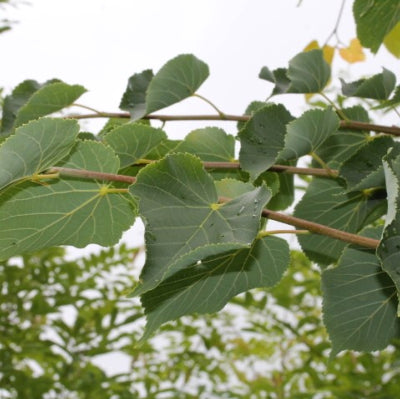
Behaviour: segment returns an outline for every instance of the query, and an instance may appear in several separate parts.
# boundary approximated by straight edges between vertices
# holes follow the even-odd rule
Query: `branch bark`
[[[144,116],[143,119],[152,120],[158,120],[162,122],[175,121],[230,121],[237,122],[242,121],[244,122],[250,119],[250,115],[238,115],[224,114],[224,116],[218,115],[175,115],[151,114],[150,115]],[[349,120],[351,121],[340,120],[340,129],[362,130],[388,134],[398,136],[400,136],[400,127],[396,126],[390,126],[367,123]],[[131,117],[129,113],[118,112],[114,113],[106,112],[97,112],[99,113],[85,114],[71,114],[64,117],[64,118],[77,119],[104,118],[129,118]]]

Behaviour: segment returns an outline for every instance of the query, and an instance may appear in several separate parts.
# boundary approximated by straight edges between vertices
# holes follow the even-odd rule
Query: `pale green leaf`
[[[217,188],[218,197],[234,198],[253,190],[254,186],[249,182],[245,182],[230,178],[226,178],[215,182],[216,190]]]
[[[28,178],[52,166],[66,156],[72,148],[79,131],[79,126],[77,122],[73,120],[66,120],[45,118],[37,121],[33,121],[17,129],[14,135],[8,138],[0,147],[0,189],[12,183],[24,178]]]
[[[60,110],[70,105],[83,94],[86,90],[85,88],[79,85],[71,85],[61,82],[56,82],[44,86],[35,92],[29,99],[27,103],[20,108],[17,114],[15,122],[15,128],[27,122]]]
[[[309,185],[303,198],[295,208],[294,216],[321,224],[351,233],[356,233],[362,229],[370,216],[376,212],[376,218],[380,216],[385,210],[386,202],[384,197],[378,192],[369,195],[362,192],[346,193],[345,190],[337,180],[324,178],[315,178]],[[314,234],[298,235],[299,242],[303,250],[310,259],[318,263],[322,266],[336,262],[345,247],[346,243],[323,235]]]
[[[133,75],[129,78],[127,87],[125,91],[121,100],[120,107],[122,109],[130,112],[132,119],[136,120],[142,118],[146,113],[146,93],[149,85],[154,76],[152,70],[146,70],[142,72]]]
[[[384,39],[400,20],[400,0],[355,0],[353,4],[353,11],[357,29],[357,36],[360,40],[363,46],[370,49],[373,53],[377,52]]]
[[[400,321],[396,316],[398,302],[394,283],[382,269],[374,250],[352,246],[345,249],[337,267],[323,271],[322,277],[322,285],[324,301],[324,319],[333,347],[332,356],[345,349],[361,351],[381,350],[387,346],[393,338],[400,338]],[[380,239],[381,228],[365,231],[368,237]]]
[[[206,256],[199,262],[194,259],[187,267],[172,275],[153,290],[148,292],[141,297],[147,318],[147,324],[144,338],[146,338],[163,323],[191,313],[211,313],[222,309],[231,298],[240,293],[256,287],[270,287],[276,284],[281,278],[289,263],[289,250],[288,245],[284,240],[271,236],[256,240],[250,248],[235,249],[224,253],[218,252],[214,255]]]
[[[111,146],[120,159],[120,167],[123,168],[133,164],[140,159],[145,158],[145,156],[157,147],[161,142],[167,138],[166,134],[163,130],[136,123],[129,123],[116,128],[105,136],[104,141]]]
[[[336,114],[330,107],[324,110],[315,109],[306,112],[298,118],[294,120],[287,125],[287,133],[285,137],[285,147],[279,155],[279,160],[286,160],[296,159],[315,151],[323,144],[325,140],[338,130],[339,126],[339,119]]]
[[[154,77],[151,81],[147,89],[146,100],[146,113],[148,114],[176,103],[194,94],[201,85],[207,78],[209,74],[209,69],[207,64],[190,54],[184,54],[176,57],[166,63]]]
[[[7,188],[0,197],[0,259],[5,259],[12,256],[45,248],[56,245],[73,245],[79,247],[83,247],[91,243],[107,246],[116,244],[121,236],[122,232],[130,227],[133,223],[135,214],[129,194],[113,193],[107,194],[103,191],[110,184],[97,181],[66,177],[62,179],[48,179],[44,184],[40,184],[27,181]],[[98,142],[91,141],[79,142],[69,157],[59,165],[64,167],[90,170],[109,173],[116,173],[119,168],[119,161],[111,149]]]
[[[242,169],[250,173],[251,178],[255,179],[263,172],[272,166],[275,162],[279,154],[284,147],[284,140],[286,133],[286,126],[293,118],[283,105],[278,104],[268,104],[268,105],[256,111],[244,127],[239,133],[239,137],[241,144],[239,158]]]
[[[349,83],[347,83],[341,78],[342,92],[345,96],[351,97],[352,96],[357,97],[374,99],[379,100],[387,100],[394,89],[396,84],[396,77],[393,72],[392,72],[384,68],[383,69],[382,73],[377,74],[367,79],[362,79]]]
[[[397,58],[400,58],[400,23],[397,23],[397,24],[386,36],[383,42],[387,50]]]
[[[245,245],[250,245],[257,233],[260,221],[261,210],[270,197],[270,191],[264,187],[257,188],[236,198],[226,204],[219,204],[216,188],[210,175],[205,172],[199,159],[189,154],[178,154],[168,155],[165,159],[145,167],[137,176],[137,181],[130,189],[131,194],[139,198],[139,212],[145,223],[146,229],[145,233],[147,252],[147,259],[141,275],[141,283],[133,294],[139,295],[154,288],[160,283],[172,265],[187,254],[200,247],[222,243],[237,243]]]

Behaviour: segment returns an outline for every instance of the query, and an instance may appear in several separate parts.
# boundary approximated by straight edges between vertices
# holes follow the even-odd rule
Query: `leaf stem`
[[[54,173],[36,174],[32,175],[31,181],[38,181],[48,179],[55,179],[59,178],[59,172],[56,172]]]
[[[89,111],[95,112],[96,114],[101,116],[102,114],[102,112],[97,110],[93,108],[92,107],[77,103],[74,103],[70,105],[73,106],[88,110]]]
[[[330,169],[326,163],[314,152],[311,152],[310,154],[313,159],[321,165],[321,166],[326,172],[329,176],[334,177],[338,177],[338,171],[334,171]]]
[[[322,92],[318,93],[334,108],[337,113],[344,121],[348,121],[349,120],[348,118],[340,108],[326,95]]]
[[[285,229],[281,229],[283,230],[277,230],[261,231],[258,233],[258,237],[265,237],[270,235],[283,234],[294,234],[298,235],[305,234],[310,234],[310,231],[306,230],[296,230],[290,229],[292,230]]]
[[[218,114],[222,119],[225,119],[225,115],[216,105],[206,98],[201,95],[197,93],[194,93],[192,96],[196,97],[202,100],[211,106]]]

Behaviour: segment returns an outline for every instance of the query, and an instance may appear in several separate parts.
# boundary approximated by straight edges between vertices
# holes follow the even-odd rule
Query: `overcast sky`
[[[102,110],[116,110],[130,74],[149,68],[157,70],[168,60],[182,53],[192,53],[210,65],[211,76],[200,89],[200,93],[210,98],[227,113],[241,113],[250,101],[257,99],[265,99],[271,89],[271,85],[258,79],[258,74],[262,66],[277,67],[286,66],[289,59],[299,52],[314,38],[323,43],[334,27],[342,0],[303,0],[301,6],[297,7],[298,0],[204,0],[200,1],[176,0],[27,0],[31,5],[21,5],[14,9],[7,7],[5,17],[19,21],[10,32],[0,35],[1,59],[0,87],[10,89],[26,78],[32,78],[41,82],[54,77],[61,79],[69,83],[80,83],[90,91],[81,98],[80,102]],[[348,66],[342,62],[337,68],[350,70],[350,74],[358,78],[360,71],[380,72],[382,66],[396,61],[383,50],[369,62]],[[339,31],[342,41],[347,42],[356,35],[351,10],[352,1],[347,1]],[[184,104],[176,106],[170,112],[200,112],[211,110],[197,99],[191,99]],[[191,125],[168,124],[172,134],[182,135],[191,129]],[[276,99],[288,104],[302,102],[301,97],[288,95]]]

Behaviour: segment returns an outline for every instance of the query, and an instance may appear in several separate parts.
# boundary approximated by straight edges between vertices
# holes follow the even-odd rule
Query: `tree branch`
[[[150,120],[158,120],[163,122],[174,121],[230,121],[237,122],[242,121],[244,122],[250,119],[250,115],[238,115],[224,114],[224,118],[219,115],[175,115],[151,114],[150,115],[144,116],[143,119]],[[377,132],[378,133],[384,133],[397,136],[400,136],[400,127],[374,124],[349,120],[350,121],[340,120],[340,129],[364,130]],[[132,116],[128,113],[122,113],[98,112],[100,113],[86,114],[71,114],[64,117],[66,119],[78,119],[105,118],[126,118],[128,119]]]
[[[285,165],[277,165],[279,164],[269,167],[268,171],[283,173],[296,174],[309,175],[321,177],[326,177],[337,178],[340,173],[336,170],[328,170],[320,168],[309,168],[297,167]],[[207,169],[240,169],[240,162],[203,162],[204,167]]]
[[[60,167],[53,167],[46,172],[50,174],[57,173],[61,176],[66,176],[77,177],[81,178],[88,179],[111,181],[115,181],[132,184],[136,182],[136,178],[131,176],[122,175],[92,171],[81,169],[68,168]]]
[[[307,230],[313,233],[324,235],[330,237],[349,243],[358,245],[364,247],[375,249],[378,247],[380,241],[373,239],[346,232],[323,225],[313,222],[298,218],[273,211],[265,208],[262,212],[262,216],[277,221]]]
[[[267,218],[300,228],[305,229],[311,232],[331,237],[348,243],[360,245],[360,246],[369,248],[376,249],[379,244],[379,240],[376,240],[349,233],[323,225],[273,211],[265,208],[262,212],[262,216]],[[58,167],[54,167],[46,171],[51,174],[56,173],[60,175],[78,177],[88,179],[93,179],[122,182],[132,184],[136,182],[136,178],[131,176],[122,175],[92,171],[69,168]],[[222,202],[227,202],[232,199],[220,196],[219,201]]]

